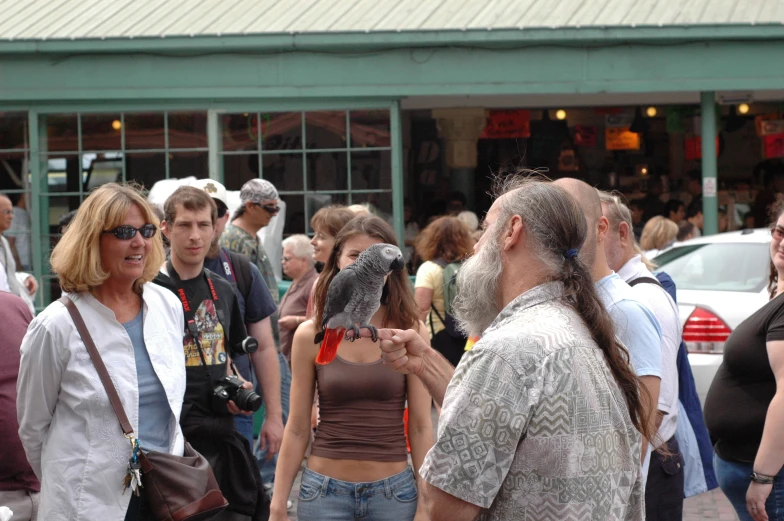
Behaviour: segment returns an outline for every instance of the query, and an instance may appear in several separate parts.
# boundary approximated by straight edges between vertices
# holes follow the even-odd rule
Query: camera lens
[[[262,397],[253,391],[246,389],[238,389],[234,401],[238,408],[247,411],[258,411],[262,404]]]
[[[249,336],[244,339],[241,344],[241,348],[242,352],[247,354],[251,354],[257,351],[258,347],[258,341],[254,338]]]

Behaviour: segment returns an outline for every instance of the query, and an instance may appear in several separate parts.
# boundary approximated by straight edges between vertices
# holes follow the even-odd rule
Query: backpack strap
[[[442,269],[447,268],[445,267],[449,264],[446,261],[440,258],[438,259],[434,259],[432,262],[436,264],[442,268]]]
[[[638,284],[653,284],[658,286],[664,289],[660,282],[656,279],[651,277],[640,277],[626,282],[629,286],[633,287]]]
[[[237,286],[245,301],[247,303],[249,297],[252,280],[250,261],[246,256],[229,250],[228,253],[231,266]]]

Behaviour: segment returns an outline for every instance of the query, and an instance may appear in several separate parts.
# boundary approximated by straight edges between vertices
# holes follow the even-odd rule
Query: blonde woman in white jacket
[[[155,215],[143,196],[132,187],[111,183],[98,188],[84,201],[73,222],[52,253],[51,264],[65,293],[75,302],[102,357],[142,447],[182,455],[184,443],[179,422],[186,381],[182,336],[184,325],[182,306],[171,292],[150,283],[165,259]],[[48,521],[114,521],[151,519],[143,498],[122,490],[131,450],[77,329],[62,302],[53,302],[31,324],[21,348],[17,406],[20,436],[32,468],[42,482],[39,518]]]

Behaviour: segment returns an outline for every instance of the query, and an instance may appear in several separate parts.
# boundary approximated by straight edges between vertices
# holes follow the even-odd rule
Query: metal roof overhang
[[[784,85],[784,69],[778,66],[784,53],[784,26],[777,24],[766,25],[631,27],[542,28],[489,30],[344,33],[315,33],[75,40],[0,41],[0,105],[7,107],[53,103],[101,103],[111,100],[163,105],[190,100],[198,105],[218,106],[239,100],[400,99],[412,96],[555,95],[742,90],[780,90]]]

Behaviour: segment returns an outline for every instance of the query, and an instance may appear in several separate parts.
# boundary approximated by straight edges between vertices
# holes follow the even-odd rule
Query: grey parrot
[[[329,286],[322,319],[322,330],[315,335],[314,343],[322,343],[316,360],[317,364],[328,364],[335,358],[339,344],[344,338],[347,330],[353,331],[354,335],[351,340],[358,338],[362,328],[369,329],[374,343],[378,338],[378,331],[369,321],[379,308],[386,276],[392,272],[402,270],[405,264],[402,253],[397,246],[383,243],[373,245],[361,252],[354,263],[348,266],[335,275]]]

